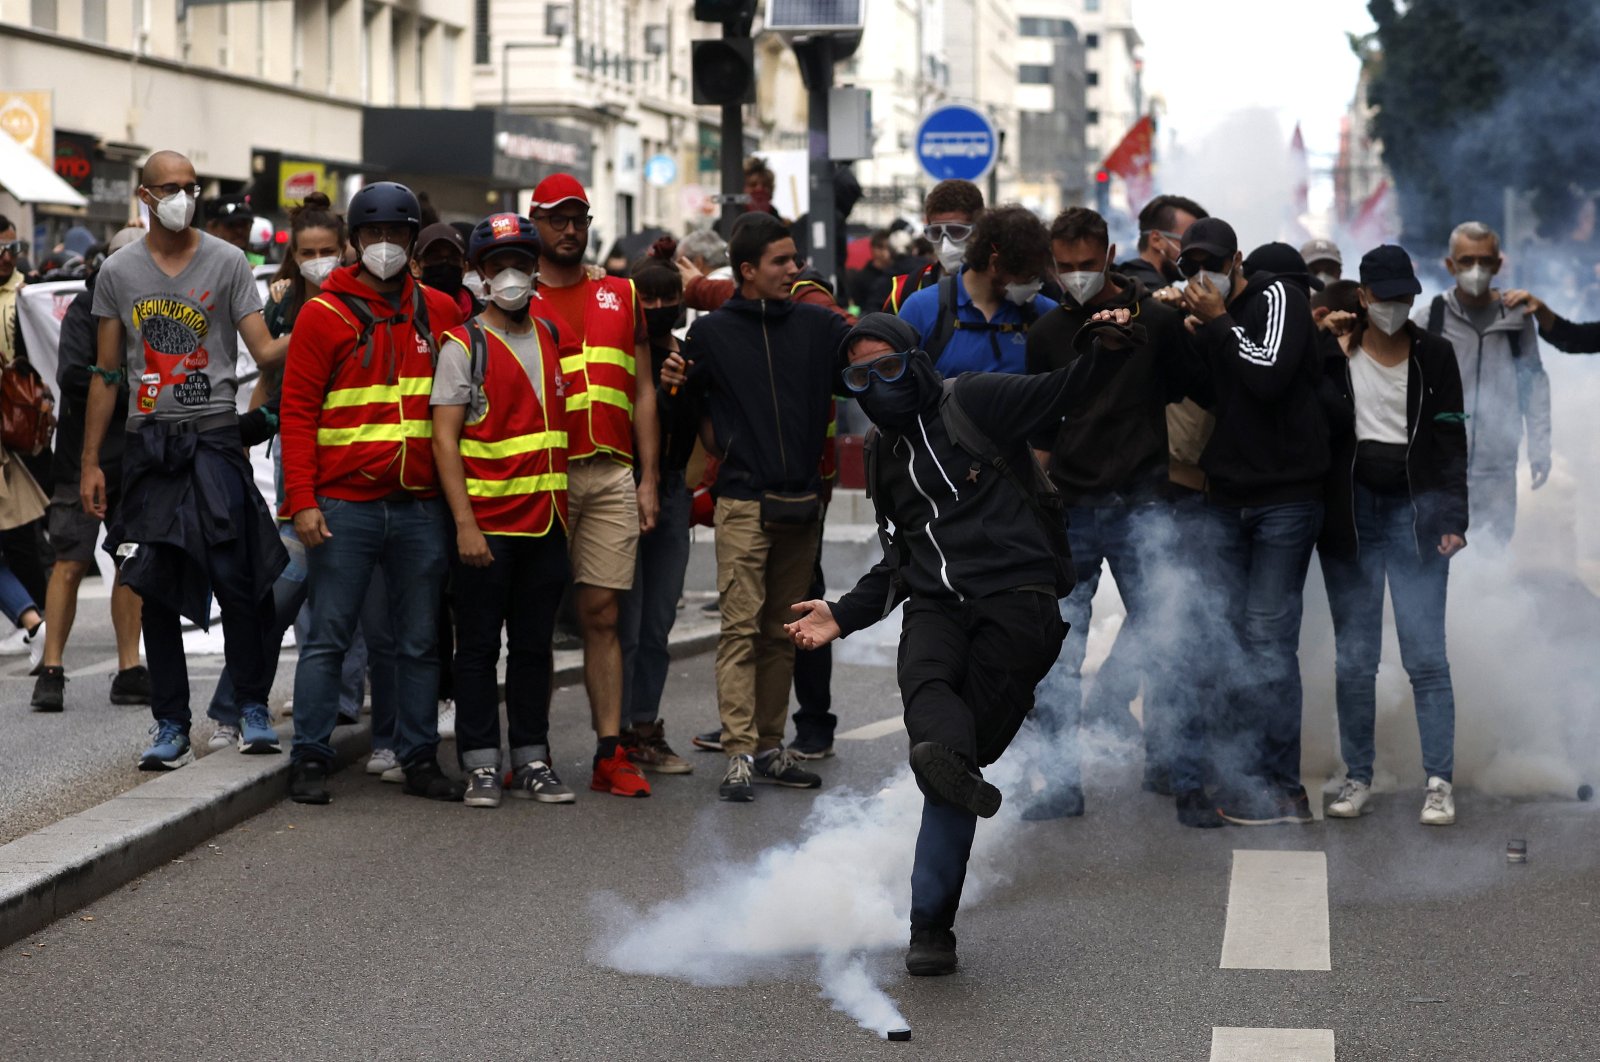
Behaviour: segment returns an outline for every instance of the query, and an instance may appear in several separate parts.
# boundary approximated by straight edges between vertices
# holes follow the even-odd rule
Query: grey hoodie
[[[1462,311],[1454,288],[1445,294],[1442,335],[1452,343],[1460,370],[1467,434],[1469,476],[1514,476],[1525,424],[1530,465],[1549,467],[1551,455],[1551,413],[1549,383],[1539,355],[1537,326],[1532,316],[1518,310],[1508,311],[1498,301],[1498,291],[1493,294],[1499,311],[1481,335]],[[1420,328],[1428,327],[1432,300],[1418,302],[1412,319]],[[1512,336],[1520,332],[1520,353],[1513,357]]]

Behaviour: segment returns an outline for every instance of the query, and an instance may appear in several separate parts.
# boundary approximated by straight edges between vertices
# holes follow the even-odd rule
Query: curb
[[[0,948],[4,948],[285,799],[292,723],[278,727],[286,752],[273,756],[245,756],[225,751],[201,757],[181,769],[160,775],[103,803],[0,846]],[[337,727],[333,740],[337,770],[365,755],[370,746],[370,723],[364,719],[359,725]],[[715,646],[719,635],[715,625],[695,624],[670,642],[673,659],[702,654]],[[560,652],[554,677],[557,687],[578,684],[583,679],[582,652]]]

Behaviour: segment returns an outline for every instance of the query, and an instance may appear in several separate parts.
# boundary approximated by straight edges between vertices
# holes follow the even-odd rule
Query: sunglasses
[[[14,257],[20,257],[26,253],[28,246],[26,242],[19,240],[14,240],[8,242],[0,243],[0,253]]]
[[[935,223],[926,226],[924,230],[925,237],[936,244],[946,238],[956,243],[961,243],[969,239],[975,226],[969,223]]]
[[[1192,277],[1202,271],[1223,272],[1228,272],[1228,263],[1211,256],[1186,256],[1180,258],[1177,263],[1180,273],[1185,277]]]
[[[860,393],[868,390],[872,376],[886,383],[896,382],[903,376],[909,363],[909,353],[891,353],[877,358],[869,362],[853,364],[842,371],[842,378],[847,388],[853,392]]]

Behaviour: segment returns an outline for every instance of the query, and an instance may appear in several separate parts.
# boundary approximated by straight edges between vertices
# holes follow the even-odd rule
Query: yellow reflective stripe
[[[636,363],[634,355],[618,348],[610,347],[587,347],[585,351],[587,362],[615,365],[623,368],[630,374],[634,374],[636,369]]]
[[[400,442],[408,438],[432,438],[432,421],[408,420],[403,423],[369,424],[346,428],[318,428],[317,443],[324,446],[339,446],[360,443],[385,442]]]
[[[420,377],[400,377],[399,382],[399,394],[412,396],[421,395],[431,395],[432,376],[422,376]]]
[[[575,373],[582,370],[585,366],[585,357],[583,353],[563,357],[560,362],[560,369],[563,374]]]
[[[323,409],[344,408],[369,404],[398,402],[400,397],[400,389],[393,385],[373,385],[373,386],[332,390],[326,394],[323,405]]]
[[[587,391],[568,396],[566,403],[567,412],[571,412],[590,409],[592,395]]]
[[[621,408],[631,415],[634,408],[631,396],[625,392],[618,389],[600,386],[596,386],[592,383],[583,397],[595,402],[607,404]],[[569,410],[572,408],[569,401]]]
[[[837,419],[832,419],[827,426],[826,435],[827,438],[835,438],[837,434]]]
[[[483,498],[497,498],[568,489],[566,473],[546,473],[540,475],[517,477],[503,480],[465,479],[468,495]]]
[[[495,442],[491,442],[465,438],[460,440],[460,453],[465,457],[492,459],[502,458],[554,448],[565,448],[569,442],[565,431],[545,431],[517,436]]]

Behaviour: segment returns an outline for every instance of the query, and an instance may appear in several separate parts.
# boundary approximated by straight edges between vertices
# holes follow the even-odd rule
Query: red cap
[[[530,213],[535,209],[550,209],[569,200],[575,200],[587,207],[589,203],[583,186],[575,177],[565,173],[558,173],[545,178],[535,189],[530,206]]]

